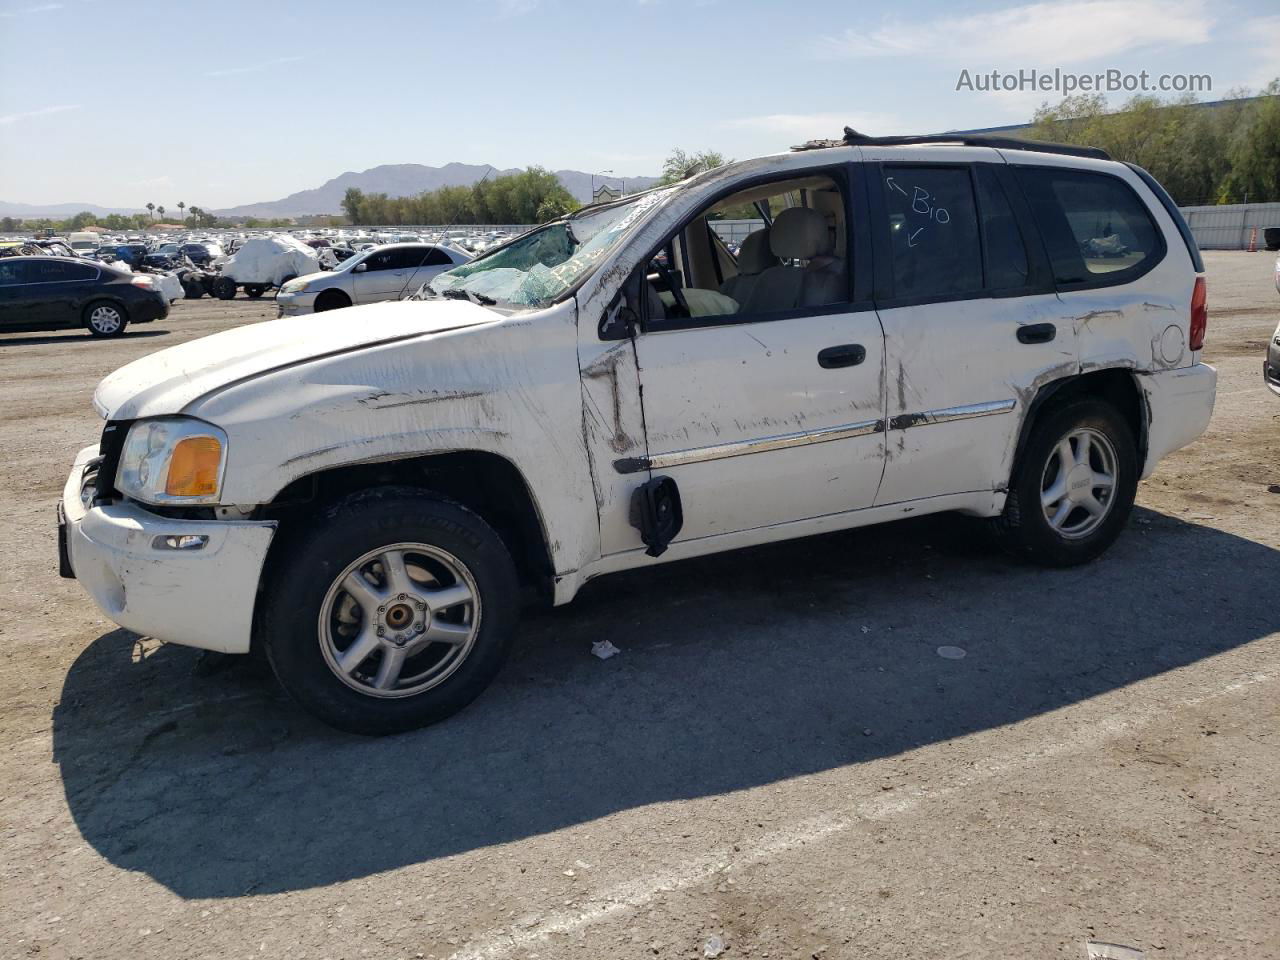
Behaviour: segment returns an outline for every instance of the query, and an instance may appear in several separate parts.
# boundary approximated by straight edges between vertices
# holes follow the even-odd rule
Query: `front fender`
[[[576,353],[576,309],[572,300],[540,312],[509,317],[500,322],[447,332],[431,338],[383,344],[265,374],[215,392],[185,411],[221,426],[229,436],[223,503],[245,505],[269,503],[293,480],[336,467],[463,451],[491,452],[510,461],[523,476],[542,519],[556,573],[572,571],[599,555],[599,532],[589,465],[581,429],[582,411]]]

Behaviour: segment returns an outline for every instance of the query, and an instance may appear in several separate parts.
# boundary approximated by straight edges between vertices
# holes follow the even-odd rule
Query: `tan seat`
[[[765,227],[748,235],[742,243],[737,259],[738,274],[725,280],[720,287],[720,292],[732,298],[740,305],[746,303],[764,271],[779,264],[779,260],[770,250],[769,228]]]
[[[774,221],[770,231],[770,248],[773,256],[792,263],[767,268],[759,277],[740,313],[769,313],[845,302],[848,297],[847,268],[845,260],[834,255],[834,243],[831,230],[825,217],[814,209],[794,207],[782,211]]]

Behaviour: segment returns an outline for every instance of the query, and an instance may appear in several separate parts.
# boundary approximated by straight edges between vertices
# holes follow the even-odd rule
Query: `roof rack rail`
[[[1110,154],[1100,148],[976,134],[952,133],[918,136],[893,136],[875,137],[860,133],[847,126],[841,140],[814,140],[792,148],[797,151],[843,146],[900,146],[942,144],[985,147],[1006,150],[1031,151],[1094,159],[1111,160]]]

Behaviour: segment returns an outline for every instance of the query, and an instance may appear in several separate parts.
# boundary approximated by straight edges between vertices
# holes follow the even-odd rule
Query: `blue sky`
[[[771,153],[813,136],[836,136],[846,122],[872,133],[924,132],[1021,122],[1053,94],[956,91],[959,74],[1023,69],[1211,74],[1213,100],[1240,86],[1257,88],[1280,74],[1280,6],[1273,0],[1050,0],[1038,3],[907,0],[872,6],[837,0],[770,2],[766,0],[491,0],[487,3],[224,0],[206,4],[80,0],[0,0],[0,199],[27,203],[84,202],[124,206],[182,201],[210,208],[278,198],[346,171],[388,163],[462,162],[653,174],[671,147],[714,148],[736,158]]]

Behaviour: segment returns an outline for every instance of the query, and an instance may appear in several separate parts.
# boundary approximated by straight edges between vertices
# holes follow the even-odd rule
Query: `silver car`
[[[286,282],[276,297],[279,316],[295,316],[361,304],[400,299],[411,294],[436,275],[472,259],[464,252],[442,244],[402,243],[380,246],[350,258],[332,271],[314,273]]]

